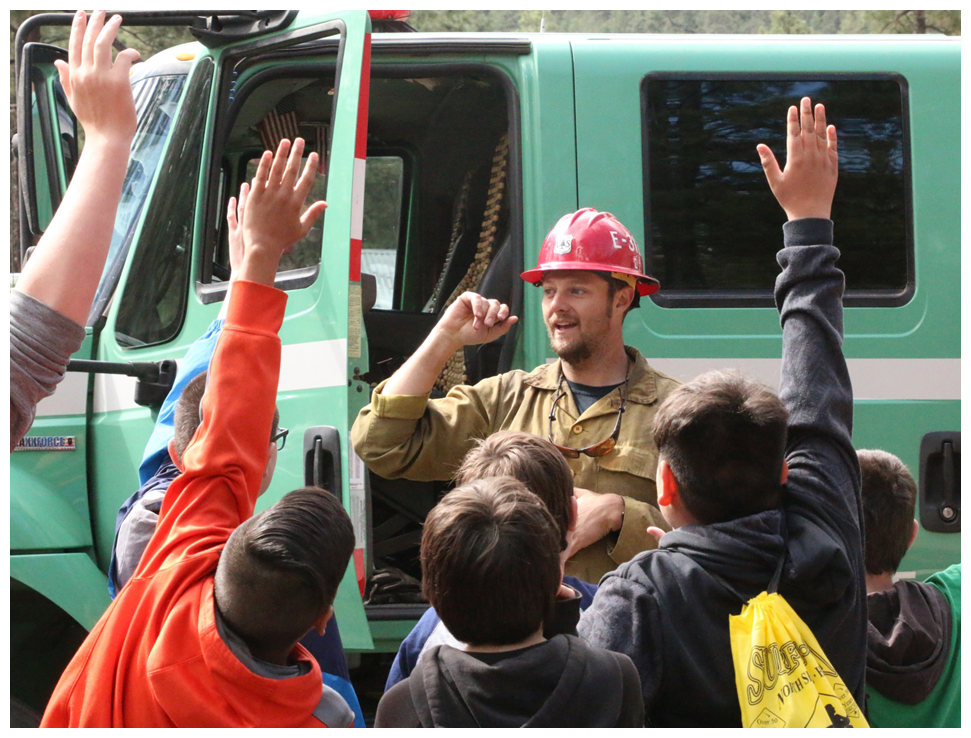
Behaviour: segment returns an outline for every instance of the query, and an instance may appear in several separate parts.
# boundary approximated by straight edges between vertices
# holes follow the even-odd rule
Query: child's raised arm
[[[89,23],[83,11],[77,11],[70,34],[68,63],[56,61],[61,82],[72,109],[84,130],[85,144],[74,175],[62,202],[19,279],[16,289],[40,301],[81,326],[85,323],[107,256],[136,123],[135,109],[129,79],[130,66],[140,57],[135,49],[125,49],[112,63],[112,44],[123,19],[116,14],[105,24],[105,11],[94,11]]]

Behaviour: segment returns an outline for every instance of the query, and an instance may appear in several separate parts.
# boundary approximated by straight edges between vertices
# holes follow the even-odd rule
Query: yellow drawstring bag
[[[730,637],[743,727],[767,728],[802,727],[869,727],[853,696],[829,661],[812,632],[781,595],[776,592],[777,575],[767,590],[747,602],[739,615],[729,617]]]

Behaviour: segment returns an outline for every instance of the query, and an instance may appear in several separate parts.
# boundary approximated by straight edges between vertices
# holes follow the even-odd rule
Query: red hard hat
[[[546,237],[541,248],[537,267],[522,273],[522,279],[537,286],[541,283],[543,272],[558,270],[610,271],[615,276],[633,285],[642,297],[659,290],[659,281],[643,273],[642,258],[639,248],[630,232],[610,213],[597,211],[593,208],[584,208],[574,213],[563,216]]]

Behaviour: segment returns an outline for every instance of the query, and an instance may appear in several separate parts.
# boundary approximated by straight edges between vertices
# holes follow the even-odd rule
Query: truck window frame
[[[335,97],[332,105],[327,147],[330,161],[334,121],[339,93],[339,73],[340,57],[331,63],[314,62],[307,64],[297,62],[293,65],[275,66],[260,70],[248,78],[233,94],[233,100],[220,119],[214,132],[216,142],[211,152],[212,161],[222,161],[229,135],[250,94],[274,79],[308,77],[334,77]],[[225,218],[225,204],[219,197],[230,193],[223,191],[225,185],[222,181],[223,166],[211,166],[206,176],[205,225],[200,272],[195,275],[195,289],[197,297],[204,305],[224,300],[228,289],[228,281],[217,281],[213,279],[212,267],[218,241],[221,237]],[[309,287],[317,280],[320,269],[319,260],[316,265],[277,272],[274,287],[286,291]],[[245,172],[246,162],[245,156],[241,156],[238,166]],[[338,50],[336,46],[332,49],[336,57]]]
[[[382,56],[398,53],[398,49],[374,45],[372,51],[370,74],[372,78],[400,78],[486,74],[502,89],[505,96],[509,141],[509,165],[507,180],[512,254],[516,264],[522,265],[524,257],[524,221],[522,201],[522,139],[519,92],[510,76],[500,67],[483,62],[413,63],[382,63]],[[234,94],[234,102],[218,124],[215,134],[217,140],[212,156],[222,158],[229,132],[246,99],[256,87],[274,79],[307,76],[333,75],[336,62],[304,61],[307,54],[337,56],[337,44],[330,44],[298,49],[302,55],[291,63],[260,70],[245,81]],[[212,280],[211,265],[221,227],[219,220],[225,218],[224,203],[219,202],[221,167],[212,167],[208,187],[202,266],[203,273],[196,277],[195,288],[198,299],[205,304],[222,301],[226,294],[229,283]],[[302,289],[314,283],[319,272],[319,264],[313,267],[277,273],[275,287],[284,290]],[[398,260],[406,258],[402,247],[411,243],[412,209],[407,201],[402,203],[402,216],[408,218],[401,224]],[[511,368],[516,331],[515,325],[507,341],[500,364],[501,371]],[[412,197],[413,178],[421,162],[406,160],[405,198]],[[400,306],[404,265],[399,261],[396,265],[394,305]],[[511,310],[516,314],[522,314],[524,298],[522,286],[516,283]],[[408,312],[394,306],[393,312]],[[335,81],[335,88],[339,83],[339,74]]]
[[[900,307],[910,302],[916,292],[914,220],[913,209],[913,180],[909,88],[907,78],[897,73],[820,73],[808,71],[792,72],[727,73],[723,72],[650,72],[642,78],[639,91],[641,115],[641,165],[643,181],[643,209],[645,240],[645,268],[653,274],[653,254],[651,247],[650,130],[648,112],[648,84],[655,80],[699,81],[814,81],[824,82],[893,81],[900,87],[902,154],[905,282],[900,290],[847,288],[842,303],[847,307]],[[773,290],[717,289],[665,289],[662,281],[662,289],[649,297],[655,304],[663,308],[735,308],[774,307]]]

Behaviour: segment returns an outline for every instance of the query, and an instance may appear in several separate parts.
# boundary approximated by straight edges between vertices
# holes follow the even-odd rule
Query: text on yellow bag
[[[746,603],[739,616],[729,616],[731,645],[743,726],[772,728],[793,727],[869,727],[852,694],[834,669],[811,631],[780,594],[763,592]]]

